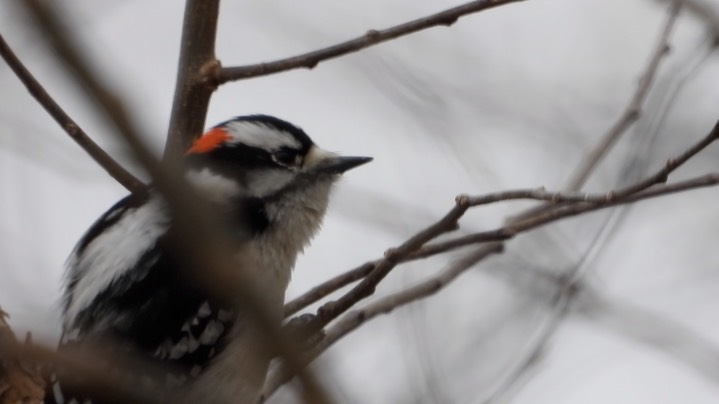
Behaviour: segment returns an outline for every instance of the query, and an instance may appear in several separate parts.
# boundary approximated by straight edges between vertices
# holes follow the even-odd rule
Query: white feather
[[[93,299],[121,276],[136,265],[145,252],[154,246],[160,236],[166,232],[169,225],[169,221],[164,204],[158,196],[153,196],[143,205],[125,212],[120,220],[108,228],[89,243],[78,256],[75,251],[68,262],[68,273],[71,278],[79,278],[69,297],[64,326],[66,331],[70,329],[70,322],[84,309],[89,306]]]
[[[298,149],[301,147],[300,142],[289,133],[273,128],[261,125],[254,122],[240,121],[231,121],[224,126],[230,136],[232,136],[233,140],[249,146],[267,150],[276,150],[282,147],[288,147]]]
[[[200,170],[192,170],[187,173],[186,177],[198,191],[202,192],[202,196],[213,202],[223,203],[229,200],[241,192],[240,187],[237,182],[214,172],[208,168],[204,168]]]

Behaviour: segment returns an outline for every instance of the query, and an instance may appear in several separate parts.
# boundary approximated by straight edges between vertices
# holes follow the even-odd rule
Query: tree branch
[[[450,251],[461,247],[484,242],[498,240],[500,235],[507,239],[512,238],[518,234],[561,219],[567,218],[594,211],[636,202],[660,196],[689,190],[717,185],[719,181],[719,174],[709,174],[669,185],[655,188],[618,199],[604,195],[596,195],[589,199],[606,201],[599,203],[575,203],[558,207],[558,208],[546,211],[502,227],[498,229],[470,234],[445,241],[429,244],[419,249],[406,258],[411,259],[419,259]],[[536,198],[540,200],[546,200],[543,198]]]
[[[639,81],[637,88],[625,110],[601,140],[583,161],[568,182],[566,190],[573,191],[579,190],[599,163],[622,135],[640,118],[643,104],[655,79],[660,63],[670,51],[669,40],[679,14],[680,2],[674,1],[669,8],[667,19],[660,34],[655,47],[651,54],[650,59]]]
[[[180,156],[187,150],[194,139],[199,136],[204,128],[206,116],[210,98],[217,85],[213,78],[219,75],[220,64],[215,55],[215,45],[216,29],[219,10],[219,0],[187,0],[185,9],[177,78],[170,121],[164,153],[165,158],[176,158]]]
[[[425,243],[439,235],[457,228],[459,219],[469,207],[467,197],[461,196],[456,198],[456,206],[441,219],[418,233],[399,246],[386,251],[385,256],[361,282],[336,301],[330,301],[321,306],[317,313],[319,321],[324,325],[336,318],[359,301],[371,295],[374,291],[377,284],[400,262],[408,255],[418,249]]]
[[[0,34],[0,54],[29,92],[35,99],[73,140],[97,163],[113,178],[130,191],[134,193],[146,189],[145,183],[143,183],[124,168],[91,139],[79,126],[57,103],[47,92],[18,58]]]
[[[667,18],[659,35],[656,46],[651,54],[649,62],[640,78],[636,89],[624,111],[594,147],[573,171],[573,174],[568,181],[565,190],[570,191],[578,191],[583,185],[602,160],[616,143],[641,116],[642,106],[653,84],[660,65],[670,50],[669,40],[680,11],[680,4],[674,0],[668,0],[674,3],[669,7]],[[514,220],[519,220],[551,209],[551,205],[543,204],[527,210],[512,218]]]
[[[222,68],[217,79],[218,84],[272,74],[300,68],[306,68],[311,69],[323,61],[339,57],[390,40],[411,34],[419,31],[437,26],[450,26],[463,16],[512,3],[520,2],[526,0],[477,0],[383,30],[368,30],[363,36],[325,48],[299,55],[270,62],[243,66]]]
[[[339,275],[311,289],[302,295],[285,304],[284,309],[284,314],[285,318],[294,314],[313,303],[323,298],[341,288],[365,277],[374,269],[380,260],[363,264],[356,268]]]

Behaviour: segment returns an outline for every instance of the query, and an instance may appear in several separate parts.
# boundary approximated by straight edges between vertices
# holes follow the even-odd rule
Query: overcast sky
[[[458,193],[477,194],[522,187],[561,188],[585,154],[617,119],[631,97],[666,17],[665,3],[646,0],[530,0],[463,18],[452,26],[432,29],[319,65],[315,70],[299,70],[222,86],[213,96],[206,126],[237,115],[266,112],[299,125],[322,147],[343,153],[374,156],[375,162],[347,174],[335,196],[323,230],[298,264],[288,295],[295,296],[323,280],[383,253],[448,211]],[[345,339],[323,357],[321,370],[340,403],[481,403],[488,399],[516,403],[715,403],[719,394],[719,189],[709,189],[573,219],[511,241],[506,252],[478,266],[438,295],[380,318]],[[53,344],[59,334],[58,307],[63,263],[84,230],[125,192],[68,138],[26,92],[4,63],[0,63],[0,303],[18,332],[32,331],[36,339]],[[173,95],[183,2],[168,0],[138,1],[76,0],[64,2],[71,24],[99,74],[126,101],[158,155],[162,147]],[[643,177],[708,132],[719,116],[719,59],[709,46],[707,21],[687,12],[681,16],[671,40],[671,53],[663,64],[641,119],[594,174],[586,189],[600,193]],[[459,3],[418,0],[225,1],[222,5],[216,53],[224,66],[254,63],[301,53],[416,18]],[[137,174],[145,176],[65,74],[47,48],[14,7],[0,7],[0,32],[43,84],[90,135]],[[579,307],[559,323],[550,305],[552,290],[535,274],[556,274],[576,269],[592,288],[592,296],[605,310]],[[400,267],[377,291],[381,297],[437,272],[450,256]],[[462,221],[463,232],[490,229],[527,204],[514,202],[475,210]],[[671,178],[683,178],[717,170],[719,146],[713,145]],[[511,376],[545,335],[549,340],[531,371],[520,378]],[[703,16],[719,15],[719,4],[704,0]]]

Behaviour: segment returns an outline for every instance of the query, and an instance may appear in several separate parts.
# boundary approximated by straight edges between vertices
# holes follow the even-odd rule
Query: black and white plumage
[[[68,261],[63,299],[63,334],[60,350],[68,350],[94,346],[118,356],[133,355],[152,365],[152,371],[137,370],[129,379],[207,402],[253,402],[264,379],[268,357],[259,353],[259,334],[242,321],[244,314],[240,303],[218,298],[207,292],[192,276],[202,276],[202,268],[190,268],[173,252],[167,234],[173,222],[162,196],[150,189],[146,194],[131,195],[121,200],[96,221],[79,242]],[[341,157],[318,148],[302,130],[285,121],[264,114],[234,118],[212,128],[196,141],[186,155],[187,179],[211,204],[222,221],[236,238],[238,269],[251,277],[279,324],[284,295],[296,257],[318,229],[325,212],[331,187],[342,172],[372,160],[365,157]],[[90,397],[72,389],[60,369],[50,384],[45,402],[55,403],[107,401],[107,397]]]

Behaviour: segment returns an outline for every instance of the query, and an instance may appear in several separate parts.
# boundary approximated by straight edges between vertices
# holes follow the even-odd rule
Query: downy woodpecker
[[[269,357],[260,353],[268,348],[259,346],[263,335],[247,324],[248,314],[240,302],[214,296],[192,277],[202,276],[203,268],[188,268],[188,263],[178,257],[168,241],[168,233],[173,221],[162,195],[151,190],[143,194],[131,195],[121,200],[98,219],[79,241],[67,262],[62,307],[63,334],[59,350],[82,350],[83,346],[94,346],[119,357],[137,357],[153,370],[134,369],[125,379],[151,389],[165,390],[195,402],[255,402],[266,373]],[[330,190],[341,173],[372,160],[367,157],[344,157],[322,150],[299,128],[285,121],[265,115],[236,117],[212,128],[196,140],[185,156],[186,176],[191,185],[219,211],[223,226],[236,234],[236,248],[244,252],[234,265],[254,279],[253,287],[259,287],[279,326],[285,292],[296,258],[319,228],[327,207]],[[46,396],[47,403],[92,403],[117,401],[111,397],[73,390],[74,383],[59,369],[51,378]],[[112,359],[100,364],[112,375]]]

